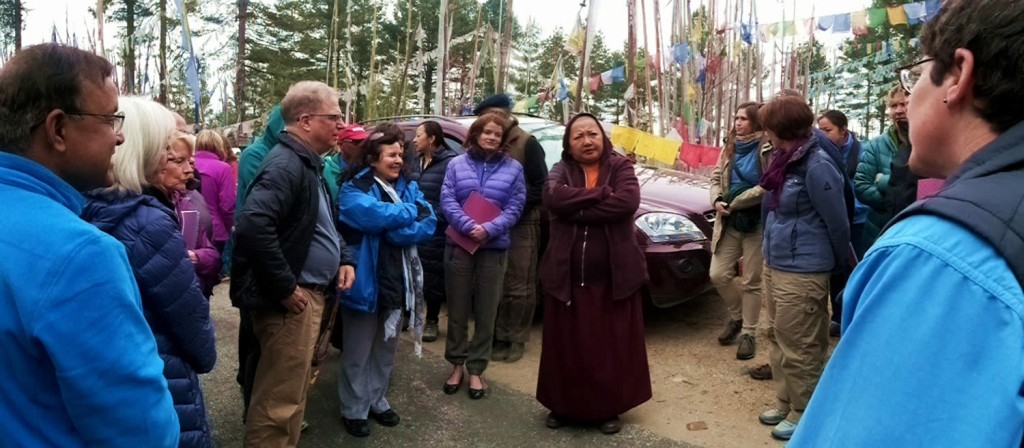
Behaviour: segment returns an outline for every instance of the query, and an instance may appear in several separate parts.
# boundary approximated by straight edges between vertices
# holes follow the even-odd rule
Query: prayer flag
[[[890,24],[893,25],[908,24],[908,16],[907,16],[904,8],[900,6],[893,7],[888,7],[887,12]]]
[[[914,2],[912,3],[908,3],[902,6],[908,19],[908,23],[912,25],[916,24],[926,17],[927,14],[924,2]]]
[[[884,8],[872,8],[867,11],[867,24],[869,28],[876,28],[882,25],[886,22],[887,16],[887,10]]]
[[[926,0],[925,4],[926,14],[926,21],[932,20],[938,12],[941,6],[941,0]]]
[[[834,16],[832,27],[832,33],[843,33],[850,32],[852,28],[852,14],[839,14]]]

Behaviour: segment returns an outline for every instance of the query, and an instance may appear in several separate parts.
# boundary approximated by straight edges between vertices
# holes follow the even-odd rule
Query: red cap
[[[341,129],[338,134],[338,140],[343,141],[347,140],[356,142],[364,140],[369,136],[362,125],[354,124],[353,125],[349,125]]]

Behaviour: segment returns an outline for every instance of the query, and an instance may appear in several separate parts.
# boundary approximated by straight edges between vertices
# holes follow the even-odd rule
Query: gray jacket
[[[850,228],[844,196],[844,178],[833,160],[819,144],[815,136],[797,151],[805,151],[800,159],[790,163],[781,190],[777,192],[766,192],[763,199],[764,227],[763,255],[768,266],[782,271],[800,273],[814,273],[829,272],[846,264],[850,237]],[[773,194],[781,194],[776,210],[768,211]]]

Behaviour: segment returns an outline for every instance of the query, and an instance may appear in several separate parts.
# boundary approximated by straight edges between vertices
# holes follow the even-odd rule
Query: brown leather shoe
[[[772,370],[770,364],[765,364],[749,369],[749,374],[753,379],[758,380],[771,380],[773,377]]]

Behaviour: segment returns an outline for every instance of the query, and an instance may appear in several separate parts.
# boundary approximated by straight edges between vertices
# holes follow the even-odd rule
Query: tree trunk
[[[635,122],[635,117],[637,89],[635,85],[636,79],[636,43],[635,11],[636,7],[635,0],[626,0],[627,12],[627,18],[628,22],[626,63],[627,91],[628,92],[629,87],[633,87],[633,98],[626,101],[626,111],[627,125],[634,128]],[[581,76],[580,83],[583,83],[583,76]]]
[[[513,21],[512,10],[512,4],[513,0],[506,0],[507,11],[502,38],[501,49],[499,60],[498,79],[495,88],[495,93],[500,93],[506,91],[505,87],[511,51],[511,34]]]
[[[654,133],[654,117],[650,85],[651,85],[650,68],[649,59],[650,61],[650,47],[648,43],[647,32],[646,0],[640,0],[641,2],[643,39],[645,52],[644,69],[644,83],[645,101],[647,105],[648,116],[647,123],[647,131]]]
[[[125,81],[124,92],[131,94],[136,94],[135,78],[136,74],[136,57],[134,36],[136,31],[135,26],[135,16],[137,0],[125,0],[126,16],[126,27],[125,31],[126,35],[126,42],[124,55],[125,69],[124,83]]]
[[[473,61],[470,77],[469,100],[471,103],[475,103],[476,81],[479,71],[479,44],[481,36],[480,32],[483,6],[482,4],[478,4],[478,10],[474,38]]]
[[[15,52],[21,51],[22,43],[22,29],[23,25],[22,6],[22,0],[14,0],[14,7],[15,43]]]
[[[241,136],[241,123],[246,120],[245,81],[246,29],[247,21],[247,7],[250,0],[238,0],[238,44],[236,62],[235,99],[239,127],[237,135]]]
[[[166,58],[167,42],[167,30],[166,7],[167,0],[159,0],[159,20],[160,24],[158,74],[159,84],[158,102],[166,107],[167,104],[167,62]]]
[[[411,27],[412,19],[413,0],[408,0],[407,7],[407,19],[405,49],[403,67],[397,94],[395,97],[395,104],[394,115],[401,115],[405,113],[405,105],[404,96],[406,87],[411,55],[411,41],[413,30]]]

